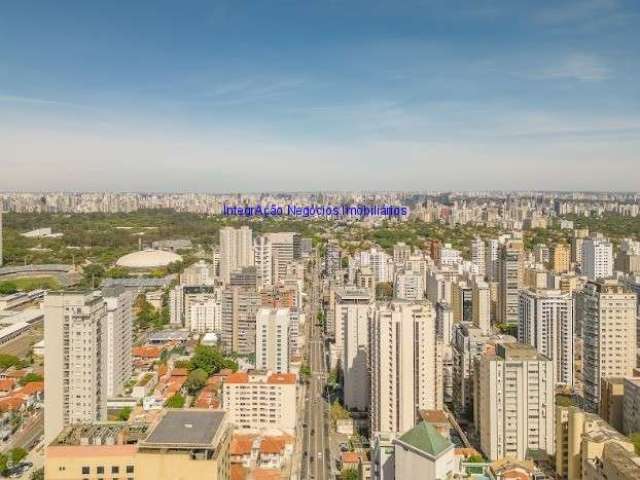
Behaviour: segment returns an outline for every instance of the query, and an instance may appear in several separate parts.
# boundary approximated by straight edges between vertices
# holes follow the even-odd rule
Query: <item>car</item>
[[[349,448],[346,442],[341,442],[339,445],[340,450],[343,452],[349,451],[348,450]]]

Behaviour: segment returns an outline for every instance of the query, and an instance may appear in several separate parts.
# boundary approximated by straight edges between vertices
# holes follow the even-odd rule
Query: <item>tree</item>
[[[191,360],[191,365],[192,369],[201,369],[205,371],[208,376],[210,376],[224,368],[225,360],[223,356],[216,348],[207,346],[199,345],[195,350],[194,355]]]
[[[99,286],[106,273],[104,267],[99,264],[91,264],[83,267],[83,283],[91,288],[95,288]]]
[[[42,376],[35,373],[28,373],[19,380],[19,384],[23,386],[27,384],[28,383],[37,382],[41,382],[45,379]]]
[[[176,394],[169,398],[165,403],[165,407],[170,408],[183,408],[185,404],[185,399],[180,393],[176,393]]]
[[[188,377],[185,383],[185,387],[190,394],[193,395],[198,391],[206,384],[208,377],[207,373],[202,369],[198,368],[190,372]]]
[[[6,454],[0,454],[0,475],[6,476],[7,470],[8,470],[9,458]]]
[[[106,272],[106,276],[110,278],[120,279],[123,278],[127,278],[129,277],[129,273],[127,269],[122,267],[114,267],[110,269]]]
[[[0,369],[6,369],[12,366],[17,365],[20,361],[18,357],[12,355],[4,354],[0,354]]]
[[[226,357],[223,361],[223,368],[233,370],[231,371],[236,372],[239,368],[237,361],[232,358],[231,358]]]
[[[628,435],[635,448],[636,454],[640,455],[640,432],[635,432]]]
[[[118,421],[127,421],[131,415],[132,409],[131,407],[123,407],[123,408],[119,410],[117,417]]]
[[[18,291],[16,284],[12,282],[4,282],[0,283],[0,295],[7,295],[15,293]]]
[[[12,466],[15,466],[19,464],[28,454],[27,450],[23,448],[18,447],[11,450],[10,450],[9,454]]]
[[[342,471],[340,477],[341,480],[359,480],[359,475],[357,470],[353,468],[347,468]]]

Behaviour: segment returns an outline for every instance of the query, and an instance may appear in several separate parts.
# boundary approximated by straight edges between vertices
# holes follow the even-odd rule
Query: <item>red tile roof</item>
[[[272,384],[295,384],[296,380],[296,375],[293,373],[282,373],[280,374],[273,374],[269,376],[267,383]]]
[[[260,454],[282,454],[284,450],[285,446],[285,441],[280,438],[267,437],[262,440],[260,447]]]
[[[159,347],[141,346],[143,347],[135,347],[131,350],[134,357],[137,357],[151,359],[159,358],[163,349]]]
[[[256,468],[253,472],[254,480],[279,480],[281,477],[281,471],[274,469]]]
[[[238,372],[228,375],[225,381],[227,383],[241,384],[242,383],[248,383],[249,379],[249,375],[245,372]]]
[[[231,464],[230,469],[230,480],[245,480],[247,477],[247,472],[245,468],[240,464]]]
[[[11,378],[6,378],[4,379],[0,379],[0,391],[4,392],[8,392],[12,391],[16,383],[15,379]]]

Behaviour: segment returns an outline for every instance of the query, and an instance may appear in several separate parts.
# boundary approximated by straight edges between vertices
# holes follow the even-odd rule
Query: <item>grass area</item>
[[[28,291],[40,289],[57,289],[61,287],[61,285],[58,280],[54,277],[20,277],[22,278],[12,279],[8,281],[15,284],[17,289],[21,291]]]

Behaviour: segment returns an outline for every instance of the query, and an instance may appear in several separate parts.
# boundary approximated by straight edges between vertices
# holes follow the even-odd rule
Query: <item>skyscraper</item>
[[[479,237],[475,237],[471,244],[471,260],[478,268],[478,274],[484,277],[486,274],[486,254],[485,243]]]
[[[238,229],[231,227],[224,227],[219,231],[220,251],[220,278],[225,284],[229,282],[231,273],[244,267],[253,265],[254,261],[254,257],[252,241],[252,233],[250,227],[243,226]]]
[[[474,422],[479,433],[481,450],[491,460],[507,457],[524,460],[531,450],[541,450],[550,455],[554,454],[555,425],[554,418],[555,394],[553,365],[550,360],[536,351],[533,347],[519,343],[498,343],[494,351],[485,352],[476,363],[476,382],[474,386]]]
[[[222,340],[224,351],[247,355],[255,353],[256,321],[256,313],[261,304],[259,295],[255,287],[236,285],[229,285],[222,292],[221,310]]]
[[[260,236],[255,239],[254,246],[254,261],[256,269],[257,286],[259,290],[273,286],[273,264],[271,243],[266,236]]]
[[[589,237],[582,242],[582,273],[590,280],[596,280],[605,278],[609,278],[613,276],[613,246],[611,242],[601,237]]]
[[[576,304],[580,306],[580,320],[583,343],[583,376],[585,409],[592,412],[597,412],[599,407],[602,378],[631,376],[636,365],[636,294],[629,291],[615,280],[589,281],[577,295]]]
[[[98,292],[50,292],[44,300],[45,322],[45,406],[45,443],[47,444],[55,438],[65,426],[76,423],[88,423],[106,420],[107,385],[106,380],[107,361],[106,357],[107,341],[107,304]]]
[[[370,429],[371,433],[400,433],[410,429],[418,422],[420,410],[443,408],[442,370],[440,344],[436,341],[435,326],[435,310],[429,302],[393,301],[387,304],[378,305],[374,310],[370,326],[370,338],[369,342],[371,383],[370,388]]]
[[[522,290],[520,294],[520,307],[518,331],[518,340],[534,347],[553,362],[557,383],[573,387],[574,377],[574,325],[573,302],[571,294],[564,294],[557,290]]]
[[[523,285],[524,269],[523,261],[524,246],[522,240],[508,240],[505,244],[500,246],[499,250],[498,267],[498,278],[499,284],[497,313],[499,322],[514,325],[518,324],[518,294]]]
[[[489,286],[485,281],[475,281],[472,286],[472,321],[475,327],[479,328],[484,332],[489,332],[491,325],[491,298]]]
[[[256,363],[256,368],[271,371],[277,373],[287,373],[289,370],[289,337],[290,315],[289,309],[285,308],[279,308],[275,309],[267,308],[261,308],[257,311],[256,320],[256,349],[255,353]]]
[[[129,379],[132,373],[133,318],[133,294],[122,287],[112,287],[103,289],[103,294],[107,307],[106,333],[107,337],[106,357],[107,361],[106,372],[106,393],[108,397],[114,397],[121,393],[124,385]]]

